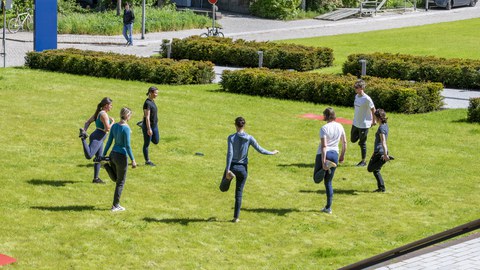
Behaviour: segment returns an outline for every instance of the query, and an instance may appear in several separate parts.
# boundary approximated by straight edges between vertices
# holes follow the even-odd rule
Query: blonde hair
[[[132,111],[127,107],[123,107],[120,112],[120,118],[123,120],[127,120],[130,115],[131,117]]]

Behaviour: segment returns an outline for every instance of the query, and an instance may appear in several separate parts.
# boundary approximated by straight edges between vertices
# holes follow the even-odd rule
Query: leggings
[[[106,137],[106,133],[100,129],[96,129],[90,136],[89,138],[90,142],[91,143],[87,144],[86,140],[82,138],[82,140],[83,148],[86,159],[91,159],[94,155],[97,157],[101,157],[103,154],[103,142]],[[94,179],[98,178],[101,165],[100,163],[94,163]]]
[[[110,155],[110,167],[111,165],[113,171],[116,172],[117,181],[116,182],[116,186],[114,194],[113,203],[114,206],[118,206],[119,204],[124,185],[125,185],[128,166],[128,162],[127,155],[122,154],[114,151],[112,151]]]
[[[325,208],[330,209],[333,202],[333,190],[332,181],[337,167],[330,168],[330,172],[323,170],[322,160],[322,156],[323,155],[319,154],[316,156],[314,173],[313,177],[316,184],[320,183],[323,180],[325,180],[324,183],[326,191],[327,201]],[[326,159],[338,164],[338,153],[335,151],[328,151],[326,154]]]
[[[160,135],[158,130],[158,126],[156,125],[152,127],[152,136],[150,136],[148,135],[145,122],[144,122],[142,126],[142,130],[144,139],[143,152],[144,157],[146,162],[150,161],[149,157],[149,153],[148,148],[151,142],[154,144],[158,144],[160,139]]]
[[[385,186],[383,178],[380,172],[382,166],[387,162],[382,159],[383,154],[378,152],[377,152],[372,155],[367,168],[368,172],[373,172],[374,175],[377,181],[377,185],[378,189],[385,191]]]

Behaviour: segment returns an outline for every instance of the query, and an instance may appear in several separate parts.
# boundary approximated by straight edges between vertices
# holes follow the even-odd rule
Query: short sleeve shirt
[[[372,124],[372,116],[371,109],[374,108],[374,104],[371,98],[366,94],[362,95],[364,96],[355,95],[354,108],[354,116],[353,125],[358,128],[370,128]]]
[[[143,106],[144,111],[146,109],[150,110],[150,123],[151,127],[155,127],[156,126],[158,122],[157,113],[157,107],[155,103],[151,100],[147,98]],[[145,122],[145,118],[144,116],[143,122]]]
[[[382,124],[379,126],[375,135],[375,145],[374,152],[377,153],[384,154],[384,149],[383,151],[382,143],[380,137],[381,133],[385,135],[385,140],[387,140],[389,131],[389,128],[387,124],[385,123],[386,124]]]
[[[339,152],[339,148],[338,145],[341,139],[342,135],[345,136],[345,132],[343,127],[340,123],[333,121],[324,125],[320,130],[320,139],[324,138],[325,140],[326,138],[326,151],[334,151]],[[321,152],[321,141],[317,151],[317,155],[322,153]]]

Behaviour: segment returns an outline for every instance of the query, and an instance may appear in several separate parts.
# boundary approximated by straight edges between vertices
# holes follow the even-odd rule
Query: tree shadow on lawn
[[[259,213],[267,213],[274,214],[280,216],[285,216],[290,213],[295,212],[302,212],[301,210],[293,208],[242,208],[242,211],[252,212]]]
[[[73,205],[69,206],[33,206],[29,208],[38,210],[47,211],[57,212],[64,211],[72,211],[76,212],[87,211],[92,211],[101,210],[99,209],[95,209],[95,207],[94,206],[86,205]]]
[[[26,182],[32,185],[45,185],[52,186],[56,187],[65,186],[68,184],[73,184],[78,182],[79,181],[63,180],[51,180],[35,179],[31,179]]]
[[[146,217],[146,218],[142,219],[147,222],[156,222],[170,224],[170,223],[174,223],[186,226],[190,224],[190,223],[207,222],[219,222],[216,217],[211,217],[207,219],[193,218],[181,218],[163,219],[159,219]]]
[[[294,163],[292,164],[279,164],[276,166],[281,167],[290,167],[307,168],[314,168],[315,164],[313,163],[308,164],[306,163]]]
[[[367,193],[365,192],[371,193],[371,191],[366,191],[348,190],[338,189],[334,189],[334,194],[339,194],[354,195],[358,195],[358,192],[360,192]],[[318,190],[301,190],[298,192],[303,193],[311,193],[326,194],[326,191],[322,189]]]

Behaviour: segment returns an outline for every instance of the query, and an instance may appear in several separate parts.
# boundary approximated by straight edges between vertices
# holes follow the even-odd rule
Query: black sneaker
[[[377,189],[372,192],[380,193],[384,193],[385,191],[385,189]]]
[[[93,179],[92,183],[99,184],[105,184],[105,183],[102,179],[98,178],[94,178],[96,179]]]
[[[138,122],[135,124],[141,128],[143,127],[143,120]]]
[[[359,167],[363,167],[367,165],[365,161],[362,161],[360,162],[355,166]]]
[[[388,156],[390,160],[394,160],[395,158],[394,157],[389,155],[390,156]]]
[[[110,161],[110,157],[106,156],[107,157],[95,157],[93,161],[95,163],[108,162]]]
[[[145,165],[150,166],[153,166],[151,167],[156,166],[153,162],[149,161],[145,162]]]
[[[79,137],[83,139],[85,139],[89,136],[88,135],[84,129],[83,128],[79,128]]]

